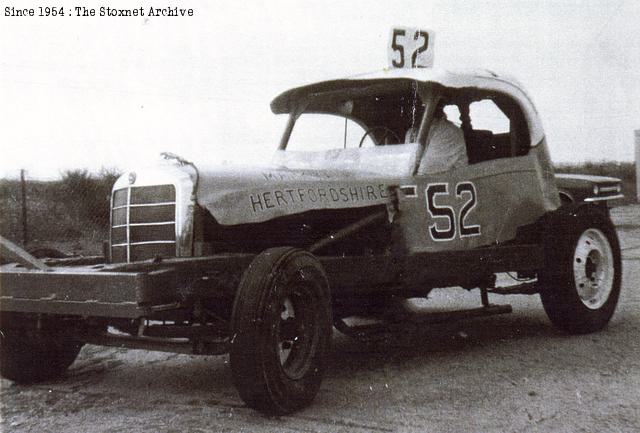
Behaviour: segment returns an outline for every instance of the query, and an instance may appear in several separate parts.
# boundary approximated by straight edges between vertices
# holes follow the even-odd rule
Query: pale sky
[[[560,162],[592,160],[633,160],[633,129],[640,129],[640,2],[634,0],[600,1],[299,1],[229,1],[201,2],[61,0],[53,3],[65,7],[65,17],[4,17],[5,6],[36,7],[45,3],[0,1],[0,176],[16,177],[20,168],[27,169],[30,177],[55,178],[64,169],[112,167],[127,169],[155,160],[159,152],[168,151],[209,164],[226,159],[257,161],[268,158],[276,147],[286,119],[273,115],[268,107],[272,98],[288,88],[320,80],[337,78],[385,68],[389,30],[394,25],[424,27],[436,31],[435,64],[442,68],[483,67],[517,76],[531,95],[541,116],[553,160]],[[77,17],[68,15],[74,6],[163,7],[172,4],[194,8],[194,17]]]

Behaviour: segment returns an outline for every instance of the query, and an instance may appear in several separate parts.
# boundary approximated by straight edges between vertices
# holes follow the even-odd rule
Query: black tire
[[[594,206],[583,206],[557,219],[551,221],[551,229],[547,233],[545,243],[546,269],[539,274],[540,294],[545,311],[553,324],[560,329],[572,334],[583,334],[598,331],[605,327],[613,315],[619,298],[621,283],[621,256],[618,238],[614,227],[606,212]]]
[[[0,375],[5,378],[21,384],[35,383],[55,378],[63,374],[74,361],[82,347],[82,343],[64,336],[58,333],[47,333],[39,331],[12,329],[4,329],[0,335]]]
[[[232,336],[230,348],[230,362],[234,383],[243,401],[250,407],[269,415],[281,415],[291,413],[309,405],[317,394],[326,368],[332,333],[332,322],[330,296],[328,281],[319,261],[310,253],[291,248],[273,248],[263,252],[256,257],[244,273],[235,298],[231,322]]]

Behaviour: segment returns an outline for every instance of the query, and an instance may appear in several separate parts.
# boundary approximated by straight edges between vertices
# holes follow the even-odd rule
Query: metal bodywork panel
[[[434,69],[408,69],[404,70],[387,70],[346,79],[321,82],[289,90],[274,99],[271,106],[274,113],[291,113],[291,118],[272,169],[226,169],[208,170],[200,167],[196,201],[210,212],[220,224],[231,225],[261,222],[288,215],[319,209],[343,209],[384,204],[386,197],[384,192],[389,186],[420,182],[418,178],[412,180],[413,167],[424,150],[424,142],[382,146],[371,149],[335,149],[325,152],[309,152],[293,166],[285,167],[283,162],[291,158],[285,148],[296,118],[302,113],[330,113],[366,124],[381,121],[387,113],[384,107],[376,105],[379,114],[353,103],[363,97],[369,103],[381,104],[389,98],[389,103],[400,104],[399,108],[407,110],[421,106],[420,99],[433,102],[442,89],[453,89],[461,94],[477,92],[492,92],[511,98],[521,109],[527,126],[531,148],[528,167],[522,168],[517,157],[495,162],[497,166],[515,164],[514,172],[531,173],[531,178],[522,180],[514,193],[533,203],[533,208],[527,213],[538,218],[541,214],[538,210],[553,210],[559,205],[541,124],[531,100],[515,80],[486,71],[453,72]],[[508,226],[494,239],[505,240],[515,232]],[[406,161],[401,157],[411,145],[416,157]],[[483,169],[469,167],[470,175]],[[526,196],[532,188],[537,190],[533,197]],[[507,212],[516,212],[513,202]],[[513,186],[513,179],[496,179],[508,182]],[[422,139],[426,140],[426,132],[422,131]],[[305,165],[304,158],[309,158],[309,163]],[[434,91],[433,85],[442,86]],[[393,96],[404,95],[397,100]],[[528,184],[534,181],[538,186]],[[543,149],[534,151],[539,146]]]
[[[385,178],[369,173],[328,170],[295,170],[270,168],[258,169],[253,168],[239,173],[234,170],[200,170],[200,178],[197,194],[198,203],[209,211],[221,225],[256,223],[312,210],[327,209],[343,209],[382,205],[388,201],[387,187],[400,181],[396,178]]]
[[[540,148],[532,148],[529,154],[521,157],[491,160],[434,175],[416,176],[411,184],[405,184],[401,189],[406,191],[408,185],[412,188],[413,195],[403,194],[399,206],[399,225],[408,252],[459,250],[467,250],[483,246],[501,244],[514,239],[518,228],[531,224],[548,212],[557,209],[560,205],[557,190],[543,180],[544,170],[538,163]],[[440,185],[443,192],[431,200],[439,209],[448,208],[453,211],[453,228],[448,217],[432,214],[426,189]],[[454,233],[445,239],[437,239],[432,231],[444,231],[451,228]],[[475,190],[475,201],[471,201],[471,191],[459,189],[462,184]],[[464,233],[464,227],[474,227],[476,232]]]
[[[519,212],[514,207],[532,203],[532,208],[525,212],[529,218],[538,218],[544,211],[556,209],[559,203],[541,126],[531,100],[515,81],[484,71],[456,73],[437,70],[425,69],[421,70],[392,70],[341,80],[322,82],[290,90],[273,99],[272,110],[276,113],[290,113],[292,118],[285,134],[285,138],[301,113],[330,113],[364,123],[368,128],[392,114],[379,105],[389,98],[389,103],[399,104],[401,110],[424,110],[419,143],[398,144],[370,149],[336,149],[325,152],[308,152],[309,164],[294,169],[281,167],[261,172],[246,171],[239,175],[237,170],[230,173],[201,171],[197,195],[198,203],[208,209],[220,224],[242,224],[265,221],[287,215],[318,209],[342,209],[384,204],[386,197],[384,192],[389,186],[422,183],[421,178],[411,176],[424,148],[433,107],[442,90],[453,89],[461,94],[477,92],[493,92],[510,98],[519,106],[526,121],[531,148],[523,164],[520,158],[508,158],[493,163],[470,166],[467,173],[461,172],[460,177],[474,177],[475,173],[490,172],[491,168],[514,165],[510,172],[530,173],[530,179],[520,179],[520,184],[513,193],[527,199],[525,204],[508,203],[509,209],[500,210],[509,213]],[[404,166],[393,165],[410,145],[417,150],[413,161],[406,161]],[[494,236],[491,242],[509,239],[516,231],[507,226],[499,236]],[[384,151],[385,156],[375,163],[362,164],[369,154]],[[286,138],[283,139],[277,160],[286,160]],[[484,198],[487,205],[500,204],[491,198]],[[514,185],[514,179],[493,179]],[[425,111],[419,98],[431,108]],[[384,166],[385,157],[391,170]],[[443,86],[433,90],[432,85]],[[530,197],[531,188],[536,192]],[[534,151],[539,146],[543,149]]]
[[[261,223],[314,211],[344,210],[388,205],[390,187],[413,185],[418,204],[401,203],[401,224],[408,251],[430,251],[472,248],[513,240],[517,226],[531,222],[560,205],[542,128],[531,100],[515,81],[487,71],[455,72],[422,69],[418,70],[390,70],[347,79],[323,82],[290,90],[275,98],[271,107],[275,113],[290,113],[290,122],[271,166],[260,168],[226,166],[209,168],[199,164],[195,173],[184,174],[186,165],[196,167],[184,161],[178,171],[185,184],[194,186],[194,195],[188,198],[188,187],[178,197],[176,225],[178,244],[176,255],[181,257],[193,255],[193,207],[196,203],[212,215],[217,225],[238,226]],[[487,155],[487,161],[469,158],[468,167],[428,176],[416,175],[420,159],[429,143],[428,135],[436,103],[446,92],[456,91],[470,101],[474,98],[507,98],[522,111],[509,118],[512,124],[521,122],[528,135],[522,149],[516,148],[518,126],[512,126],[511,157]],[[400,130],[420,125],[417,143],[397,143],[369,148],[331,149],[323,152],[303,152],[287,151],[287,137],[302,112],[330,113],[367,124],[381,124],[390,115]],[[480,187],[475,215],[468,215],[469,224],[482,225],[481,236],[454,237],[445,242],[430,243],[424,228],[434,224],[441,230],[443,225],[427,214],[428,202],[420,196],[431,182],[441,183],[456,182],[447,188],[456,188],[459,182],[477,182]],[[440,206],[450,207],[461,214],[460,203],[447,203],[448,198],[441,198]],[[465,200],[465,191],[453,191],[454,198]],[[140,182],[148,183],[144,172]],[[465,137],[468,147],[474,143]],[[123,188],[124,177],[118,182]]]

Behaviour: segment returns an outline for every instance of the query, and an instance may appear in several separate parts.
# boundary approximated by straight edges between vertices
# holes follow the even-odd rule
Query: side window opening
[[[468,107],[469,111],[469,124],[463,126],[469,162],[471,164],[494,159],[514,157],[527,154],[529,149],[529,137],[527,125],[521,110],[516,103],[507,98],[493,97],[471,102]]]
[[[487,99],[475,102],[472,102],[469,107],[471,122],[474,130],[485,130],[490,131],[494,134],[500,134],[509,133],[510,127],[508,118],[496,105],[492,100]]]
[[[454,124],[458,127],[461,127],[461,115],[459,109],[457,105],[446,105],[443,110],[446,115],[448,121],[452,122]]]

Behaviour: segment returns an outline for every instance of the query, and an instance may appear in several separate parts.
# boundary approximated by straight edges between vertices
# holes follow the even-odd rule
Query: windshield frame
[[[344,111],[339,109],[346,102],[358,97],[373,97],[385,95],[400,95],[409,88],[414,92],[415,97],[419,98],[424,107],[423,112],[418,123],[418,135],[416,140],[419,144],[414,165],[411,172],[414,176],[417,172],[420,158],[426,150],[428,134],[437,102],[433,99],[435,93],[431,84],[412,80],[379,80],[364,84],[360,82],[345,83],[344,87],[330,89],[313,93],[299,94],[290,102],[293,109],[289,112],[289,116],[277,150],[286,150],[297,121],[302,114],[327,114],[348,119],[355,122],[367,131],[371,128],[360,118]],[[378,144],[376,138],[372,137],[374,143]],[[328,109],[331,105],[333,109]]]

